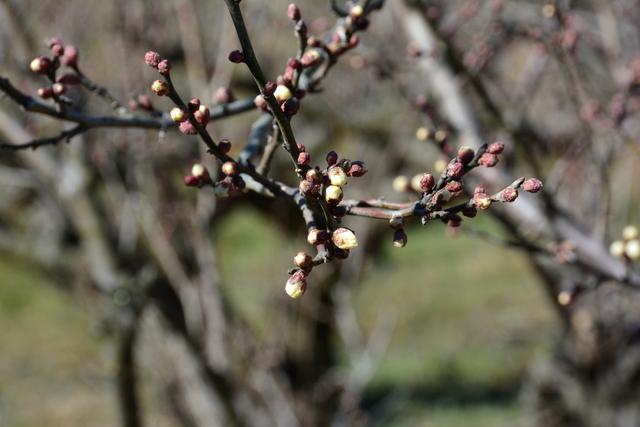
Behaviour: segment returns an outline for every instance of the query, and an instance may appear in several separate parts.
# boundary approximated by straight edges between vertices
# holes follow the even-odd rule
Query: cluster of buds
[[[158,52],[152,51],[147,51],[144,58],[146,64],[155,69],[162,75],[168,78],[170,75],[171,65],[169,60],[162,58]],[[152,92],[159,96],[165,96],[169,94],[170,86],[166,80],[157,79],[152,83],[151,88]]]
[[[640,242],[638,230],[635,226],[629,225],[622,230],[620,239],[616,240],[610,245],[609,250],[612,255],[619,258],[623,258],[629,261],[637,261],[640,257]]]
[[[313,228],[310,229],[307,236],[308,243],[317,247],[319,254],[330,254],[333,258],[340,259],[344,259],[348,257],[350,250],[356,248],[358,244],[355,233],[350,229],[344,227],[340,227],[332,231]],[[292,298],[296,299],[303,295],[307,286],[307,278],[316,263],[309,253],[299,252],[294,257],[293,261],[296,267],[290,273],[290,275],[285,285],[285,292]],[[324,262],[323,256],[319,256],[319,263]]]
[[[193,135],[197,133],[195,126],[189,121],[189,115],[192,114],[195,121],[204,128],[206,128],[210,120],[210,109],[206,106],[202,104],[198,98],[192,98],[187,105],[188,111],[178,107],[173,108],[170,112],[170,116],[173,121],[179,124],[179,130],[184,134],[189,135]]]
[[[74,46],[70,45],[64,46],[62,40],[56,36],[48,40],[47,44],[51,52],[51,56],[40,56],[33,59],[30,63],[30,68],[32,72],[46,76],[49,79],[50,85],[39,88],[37,91],[38,96],[43,99],[56,98],[64,94],[69,86],[79,84],[80,80],[75,70],[77,69],[78,49]],[[62,64],[73,69],[74,71],[57,76],[57,72]]]

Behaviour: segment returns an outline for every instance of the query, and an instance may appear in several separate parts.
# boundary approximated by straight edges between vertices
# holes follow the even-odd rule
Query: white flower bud
[[[282,103],[292,97],[292,94],[290,90],[287,86],[283,85],[278,85],[275,90],[274,92],[274,96],[278,102]]]
[[[326,188],[325,193],[325,200],[329,203],[338,203],[342,200],[343,194],[342,190],[339,186],[331,185]]]
[[[629,225],[625,227],[624,228],[622,232],[622,236],[624,240],[632,240],[637,238],[638,236],[638,230],[635,226]]]
[[[640,240],[635,239],[628,241],[625,245],[625,254],[628,258],[632,260],[636,260],[640,258]]]
[[[358,243],[355,235],[353,231],[346,228],[342,227],[335,230],[332,236],[332,240],[335,246],[339,248],[339,249],[348,250],[352,249],[358,246]]]
[[[299,271],[290,276],[286,283],[285,287],[285,291],[291,298],[296,299],[300,297],[304,294],[307,285],[305,276],[303,272]]]
[[[617,240],[610,244],[609,251],[612,256],[617,257],[619,258],[623,256],[625,252],[625,244],[622,240]]]
[[[175,107],[170,112],[170,116],[173,121],[177,123],[181,123],[187,119],[186,116],[185,112],[181,108]]]
[[[335,186],[342,187],[347,184],[347,176],[342,167],[336,166],[330,168],[328,172],[328,176],[331,184]]]

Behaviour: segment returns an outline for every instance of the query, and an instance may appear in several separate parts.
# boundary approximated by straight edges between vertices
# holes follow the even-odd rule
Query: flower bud
[[[625,254],[629,259],[634,260],[634,261],[639,259],[640,257],[640,240],[636,239],[632,239],[634,240],[629,240],[625,245]]]
[[[475,194],[473,198],[475,205],[478,209],[484,210],[488,209],[491,205],[492,201],[490,197],[483,193],[477,193],[479,194]]]
[[[53,97],[53,89],[50,87],[42,87],[37,90],[37,92],[38,96],[44,99],[48,99],[52,97]]]
[[[425,173],[420,176],[420,183],[419,181],[420,190],[424,192],[428,192],[432,190],[434,188],[435,184],[435,179],[432,174]]]
[[[459,195],[463,188],[461,183],[458,181],[450,181],[445,185],[445,189],[452,193],[456,194],[454,195]]]
[[[179,124],[179,128],[180,132],[186,135],[193,135],[197,134],[197,129],[188,121],[184,121]]]
[[[403,228],[399,228],[394,231],[393,239],[393,243],[394,247],[401,248],[406,246],[408,238],[406,233]]]
[[[177,123],[179,123],[183,122],[188,119],[187,118],[185,111],[181,108],[175,107],[170,112],[170,116],[173,121]]]
[[[279,103],[281,103],[287,100],[292,97],[292,94],[290,90],[287,86],[283,85],[278,85],[275,90],[274,92],[274,96]]]
[[[265,112],[268,112],[269,110],[268,104],[263,96],[264,95],[257,95],[254,100],[254,105],[255,103],[256,107]]]
[[[272,94],[274,93],[277,87],[277,83],[276,83],[272,81],[267,81],[265,84],[263,92],[267,95]]]
[[[352,7],[349,13],[350,16],[354,18],[358,18],[362,16],[364,14],[364,10],[362,6],[358,5],[356,5]]]
[[[224,154],[226,154],[231,150],[232,144],[228,139],[221,139],[218,144],[218,147],[220,151]]]
[[[467,165],[473,159],[475,154],[472,148],[471,148],[467,146],[462,146],[458,151],[457,155],[458,159],[463,165]]]
[[[228,56],[228,60],[233,63],[240,63],[244,62],[245,57],[243,52],[239,50],[234,50],[230,52]]]
[[[478,163],[479,164],[486,167],[494,167],[498,162],[498,157],[494,154],[487,152],[480,156],[480,160],[479,158]]]
[[[332,236],[332,240],[334,244],[337,248],[345,250],[349,250],[359,246],[355,235],[353,231],[344,227],[340,227],[334,231]]]
[[[305,273],[301,271],[297,271],[290,276],[286,283],[285,287],[285,291],[291,298],[296,299],[300,297],[304,294],[307,286]]]
[[[66,86],[63,84],[57,82],[51,85],[52,90],[55,95],[61,95],[65,93],[66,91]]]
[[[207,169],[201,164],[197,163],[192,166],[191,173],[194,176],[201,179],[205,179],[205,180],[209,177],[209,173]]]
[[[151,84],[151,89],[156,95],[160,96],[164,96],[168,94],[169,90],[169,86],[167,82],[162,80],[156,80]]]
[[[405,176],[397,176],[392,182],[392,186],[393,190],[400,193],[408,191],[410,188],[410,179]]]
[[[299,184],[299,189],[302,194],[307,197],[312,197],[317,195],[319,190],[317,186],[312,182],[308,180],[304,179],[306,180],[301,180]]]
[[[430,136],[430,132],[428,128],[424,127],[419,127],[416,131],[416,138],[420,141],[426,141],[428,140]]]
[[[317,245],[325,243],[329,238],[329,233],[325,230],[320,230],[316,228],[313,228],[308,231],[307,242],[311,245]]]
[[[422,174],[417,174],[412,177],[412,178],[410,182],[410,186],[413,191],[418,192],[422,191],[421,186]]]
[[[153,68],[158,68],[158,65],[162,59],[159,53],[158,53],[154,51],[149,51],[145,53],[144,59],[146,64]]]
[[[294,97],[291,97],[282,103],[281,107],[281,111],[288,117],[292,117],[294,115],[298,112],[300,107],[300,103],[298,99]]]
[[[79,52],[76,46],[71,45],[67,45],[64,50],[64,54],[62,58],[63,64],[70,67],[74,67],[77,66],[78,56]]]
[[[447,139],[449,135],[449,132],[445,129],[439,129],[434,133],[434,138],[437,143],[444,143]]]
[[[163,59],[158,63],[157,68],[160,74],[166,76],[170,74],[171,66],[171,64],[167,59]]]
[[[301,18],[301,13],[299,8],[296,4],[292,3],[288,5],[287,14],[288,18],[295,22],[299,21]]]
[[[298,267],[303,269],[306,270],[312,267],[313,265],[313,259],[310,255],[303,252],[298,252],[294,258],[294,264]]]
[[[502,153],[504,149],[504,143],[500,142],[501,141],[497,141],[490,144],[487,149],[487,152],[491,154],[497,155]]]
[[[48,74],[51,68],[52,62],[49,58],[44,56],[40,56],[32,60],[30,64],[30,69],[35,73],[42,74]]]
[[[297,163],[301,165],[306,165],[310,163],[311,157],[309,153],[305,152],[300,152],[297,159]]]
[[[235,100],[235,97],[233,93],[229,88],[225,87],[220,87],[215,91],[213,95],[213,99],[214,103],[219,104],[226,104]]]
[[[193,113],[195,118],[198,123],[205,127],[206,127],[209,121],[210,117],[210,112],[209,108],[204,105],[200,105],[198,109]]]
[[[223,164],[221,168],[222,172],[227,176],[232,176],[238,173],[237,163],[229,161],[224,163]]]
[[[330,204],[337,204],[342,200],[343,196],[343,192],[341,188],[341,187],[334,185],[330,185],[326,188],[325,193],[325,200]]]
[[[55,43],[50,46],[50,48],[52,53],[54,57],[59,57],[63,55],[64,53],[64,48],[61,43]]]
[[[322,176],[318,170],[314,168],[315,169],[309,169],[306,173],[306,180],[307,180],[315,184],[320,184],[322,181]]]
[[[352,161],[348,171],[347,174],[350,177],[360,177],[366,174],[367,170],[366,170],[363,162],[361,161]]]
[[[540,191],[543,187],[543,183],[539,180],[535,178],[531,178],[527,180],[522,184],[522,188],[526,191],[530,193],[536,193]]]
[[[448,165],[447,170],[447,176],[454,179],[458,179],[464,175],[464,165],[461,163],[456,161]]]
[[[342,187],[347,184],[347,175],[344,171],[342,167],[338,166],[334,166],[329,169],[328,174],[329,179],[332,185],[335,186]]]
[[[507,187],[500,193],[501,197],[504,202],[513,202],[518,197],[518,193],[517,189],[511,187]]]
[[[201,104],[201,102],[199,98],[197,97],[193,97],[195,98],[192,98],[188,101],[187,106],[188,110],[192,112],[192,113],[196,112],[199,108]]]
[[[316,65],[320,62],[322,58],[320,52],[316,49],[311,49],[304,53],[300,61],[303,68],[311,67]]]
[[[622,238],[625,240],[632,240],[637,238],[638,236],[638,230],[635,226],[629,225],[622,230]]]
[[[617,241],[612,242],[609,248],[609,251],[612,256],[620,258],[624,256],[625,252],[625,242],[624,242],[620,240],[615,240]]]
[[[338,160],[338,154],[334,151],[330,151],[326,156],[326,161],[329,166],[332,166],[336,164]]]
[[[150,111],[154,110],[150,97],[146,95],[139,95],[137,98],[137,103],[139,107],[145,110]]]
[[[189,187],[196,187],[200,185],[200,180],[196,177],[192,175],[186,175],[184,179],[184,184]]]

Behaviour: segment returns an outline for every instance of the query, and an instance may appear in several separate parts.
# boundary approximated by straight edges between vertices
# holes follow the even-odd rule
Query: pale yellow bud
[[[350,11],[350,14],[355,17],[359,17],[363,15],[364,11],[363,7],[359,5],[355,5],[357,6],[353,6]]]
[[[177,108],[173,108],[170,112],[170,115],[172,120],[177,123],[180,123],[186,120],[186,115],[184,111],[180,108],[176,107]]]
[[[331,185],[326,188],[325,193],[325,200],[329,203],[337,203],[341,201],[343,196],[343,192],[341,188],[335,185]]]
[[[328,172],[328,176],[331,184],[335,186],[342,187],[347,184],[347,176],[342,167],[336,166],[330,168]]]
[[[429,129],[425,127],[421,127],[416,130],[416,139],[417,139],[421,141],[426,141],[429,139],[430,133]]]
[[[410,185],[413,190],[417,192],[421,192],[422,191],[421,186],[421,182],[423,174],[418,174],[414,176],[413,176],[411,180]]]
[[[292,94],[290,90],[287,86],[283,85],[278,85],[274,92],[274,96],[278,102],[283,102],[287,100],[292,97]]]
[[[563,291],[558,294],[557,299],[559,304],[563,306],[564,306],[568,305],[571,301],[572,300],[571,293],[567,291]]]
[[[206,170],[204,166],[202,164],[198,164],[198,163],[192,166],[191,174],[196,177],[200,177],[203,176]]]
[[[335,230],[332,236],[332,240],[335,246],[339,248],[339,249],[348,250],[352,249],[358,246],[357,238],[352,230],[342,227]]]
[[[409,177],[408,179],[406,176],[398,176],[393,180],[392,185],[392,187],[394,191],[399,192],[406,192],[410,185]]]
[[[442,159],[438,159],[434,164],[434,171],[439,174],[443,172],[447,166],[448,162]]]
[[[622,236],[624,240],[632,240],[638,238],[638,230],[635,226],[629,225],[625,227],[624,228],[622,232]]]
[[[635,239],[628,241],[625,245],[625,254],[628,258],[632,260],[636,260],[640,258],[640,240]]]
[[[487,195],[481,194],[482,195],[477,195],[474,197],[474,201],[477,208],[482,210],[486,210],[487,209],[491,206],[492,202],[491,198]]]
[[[625,252],[625,244],[622,240],[617,240],[610,244],[609,251],[611,255],[615,257],[619,257],[619,258],[623,256]]]
[[[299,271],[291,275],[287,281],[285,287],[285,291],[291,298],[296,299],[300,297],[304,294],[307,285],[305,277],[303,273]]]

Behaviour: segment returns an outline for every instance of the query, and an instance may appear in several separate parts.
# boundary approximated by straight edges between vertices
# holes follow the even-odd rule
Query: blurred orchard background
[[[556,299],[525,251],[501,243],[511,235],[496,217],[482,213],[452,235],[442,223],[409,226],[407,247],[396,249],[386,224],[358,218],[346,219],[365,243],[337,268],[320,266],[302,300],[291,300],[282,292],[293,254],[306,247],[304,224],[295,210],[252,194],[207,205],[210,194],[182,186],[182,179],[193,163],[205,158],[195,139],[172,131],[96,128],[66,143],[22,152],[0,151],[0,426],[111,426],[123,423],[127,381],[122,379],[123,365],[133,353],[136,407],[142,426],[227,425],[199,408],[223,399],[201,392],[198,363],[189,362],[184,343],[158,320],[163,312],[152,303],[136,305],[160,277],[172,284],[182,271],[196,283],[194,266],[203,253],[189,245],[196,238],[183,223],[208,211],[205,232],[216,288],[227,312],[230,371],[241,372],[249,366],[280,367],[294,379],[274,377],[290,386],[296,415],[310,400],[330,401],[321,384],[334,381],[353,392],[335,400],[330,419],[296,417],[301,425],[460,426],[532,426],[529,408],[531,374],[554,355],[565,330]],[[460,82],[484,128],[486,140],[504,139],[508,156],[495,168],[508,167],[518,176],[542,172],[552,198],[563,195],[572,214],[596,230],[604,248],[638,215],[638,129],[632,126],[621,144],[598,133],[603,143],[620,145],[608,160],[606,226],[593,219],[593,173],[583,155],[585,101],[564,78],[563,63],[550,52],[542,61],[536,56],[550,40],[521,37],[518,31],[554,31],[552,6],[574,15],[580,42],[614,44],[622,51],[638,52],[638,2],[561,1],[556,5],[539,1],[424,1],[419,7],[458,50],[463,65],[474,71]],[[146,93],[155,75],[144,63],[144,52],[155,49],[173,62],[173,80],[185,96],[198,96],[209,105],[218,87],[230,87],[238,100],[257,95],[248,70],[227,61],[228,52],[240,46],[222,0],[115,0],[107,2],[71,0],[1,0],[0,5],[0,74],[32,96],[43,81],[28,70],[30,59],[47,51],[45,41],[53,35],[79,47],[82,70],[124,102]],[[351,197],[385,196],[391,200],[408,201],[412,196],[394,191],[394,178],[434,170],[444,158],[432,136],[438,128],[413,106],[417,96],[432,97],[422,75],[415,71],[417,48],[403,31],[401,0],[389,0],[382,9],[371,14],[371,26],[360,35],[360,45],[341,59],[322,85],[322,92],[307,96],[292,124],[297,137],[319,162],[329,149],[367,164],[369,174],[348,185]],[[257,55],[267,76],[277,76],[297,47],[285,0],[244,0],[241,4]],[[59,133],[61,122],[23,113],[9,99],[0,99],[0,134],[6,142]],[[604,110],[618,83],[632,74],[627,55],[616,70],[624,76],[608,82],[603,57],[588,45],[579,55],[577,71],[594,78],[585,92],[601,101]],[[259,114],[258,110],[213,122],[208,128],[216,138],[229,138],[238,154]],[[501,129],[469,82],[477,77],[510,123],[524,123],[543,144]],[[298,1],[310,33],[322,35],[336,22],[328,1]],[[123,280],[116,291],[105,294],[96,288],[90,256],[109,258]],[[110,114],[109,106],[77,87],[67,93],[86,113]],[[280,149],[271,173],[295,185],[287,158]],[[125,346],[130,316],[135,318],[135,346],[129,354]],[[332,310],[324,310],[326,282],[345,283],[329,291]],[[582,279],[571,281],[562,276],[566,299]],[[156,109],[169,111],[170,102],[152,96]],[[84,243],[99,228],[103,243]],[[588,424],[566,422],[546,425],[583,426]],[[606,38],[618,31],[615,43]]]

